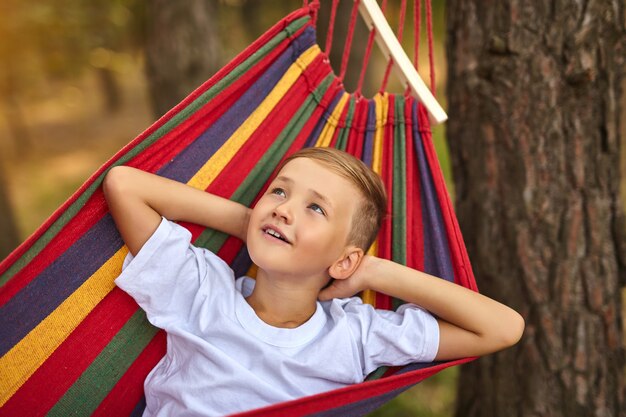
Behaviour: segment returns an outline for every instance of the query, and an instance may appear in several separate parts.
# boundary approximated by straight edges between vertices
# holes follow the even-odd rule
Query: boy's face
[[[320,276],[327,277],[326,272],[329,266],[341,256],[345,248],[353,217],[362,197],[354,185],[317,161],[306,158],[296,158],[285,165],[252,210],[247,235],[248,251],[254,263],[261,269],[270,274],[293,275],[299,277]]]

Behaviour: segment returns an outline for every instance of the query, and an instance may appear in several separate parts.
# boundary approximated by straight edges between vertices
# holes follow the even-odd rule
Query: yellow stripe
[[[128,249],[124,246],[47,317],[0,359],[0,407],[4,404],[43,363],[105,296],[115,287],[114,280],[120,273],[123,260]],[[302,54],[291,66],[272,91],[261,104],[201,169],[191,179],[187,184],[205,190],[242,145],[253,133],[308,66],[320,52],[319,46],[314,45]]]
[[[114,280],[120,273],[123,260],[128,251],[125,245],[104,264],[71,295],[0,359],[0,406],[4,405],[7,401],[61,344],[103,298],[115,287]]]
[[[375,103],[376,125],[376,130],[374,136],[372,163],[372,170],[381,176],[382,168],[382,158],[384,131],[388,115],[388,108],[389,104],[388,93],[381,94],[383,95],[377,94],[374,98]],[[365,303],[375,306],[376,292],[371,290],[367,290],[362,293],[362,298]],[[368,251],[368,255],[378,255],[378,237]]]
[[[256,278],[258,271],[258,267],[256,264],[252,263],[246,274],[246,276],[253,278]]]
[[[337,127],[337,124],[340,119],[341,115],[350,96],[348,93],[344,92],[340,100],[327,121],[318,140],[315,145],[317,147],[328,147],[331,142]]]
[[[372,162],[372,168],[377,174],[381,175],[382,169],[382,155],[384,132],[385,127],[388,115],[388,104],[389,102],[387,92],[382,95],[375,95],[376,129],[374,139]]]
[[[321,51],[316,44],[302,54],[290,67],[270,93],[248,118],[214,154],[194,176],[189,180],[188,185],[200,189],[206,189],[223,169],[225,165],[229,162],[241,147],[258,128],[259,126],[300,76],[304,70],[315,58]]]

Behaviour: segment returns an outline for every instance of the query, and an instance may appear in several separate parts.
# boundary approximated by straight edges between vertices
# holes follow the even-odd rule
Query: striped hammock
[[[427,113],[413,98],[382,93],[369,100],[346,93],[316,42],[310,7],[303,7],[281,20],[219,72],[109,160],[24,243],[0,264],[0,416],[53,415],[140,416],[144,408],[143,380],[165,353],[165,333],[149,324],[144,313],[129,296],[113,285],[127,251],[108,211],[101,186],[105,174],[112,166],[127,165],[173,179],[250,206],[255,203],[280,161],[300,147],[327,146],[342,149],[362,159],[382,177],[390,195],[389,216],[370,252],[476,290],[471,267],[432,143]],[[380,369],[364,383],[243,413],[238,416],[354,416],[366,414],[423,379],[447,367],[472,360],[465,359],[440,363],[414,364],[400,368]],[[194,244],[212,250],[231,265],[238,277],[249,272],[252,264],[241,241],[195,224],[181,223],[192,232]],[[398,302],[382,294],[365,293],[364,299],[379,308],[395,308]]]

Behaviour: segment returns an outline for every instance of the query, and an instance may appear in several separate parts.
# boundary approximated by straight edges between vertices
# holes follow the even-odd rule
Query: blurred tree
[[[234,5],[241,16],[241,23],[247,35],[247,43],[250,43],[256,39],[283,17],[302,6],[302,0],[274,0],[270,3],[263,0],[222,0],[221,3],[223,5],[222,10],[227,7],[232,9]]]
[[[9,194],[6,188],[6,183],[3,162],[0,157],[0,260],[3,259],[17,247],[20,241],[16,227],[12,208],[10,204]]]
[[[22,17],[17,11],[17,4],[11,0],[7,0],[0,5],[0,43],[0,81],[0,99],[3,113],[17,153],[21,153],[27,148],[30,141],[30,135],[21,108],[18,98],[22,85],[23,72],[20,63],[26,61],[26,55],[24,49],[18,47],[19,33],[23,32]]]
[[[213,0],[190,0],[184,1],[152,0],[147,3],[146,24],[146,69],[155,113],[160,117],[210,77],[220,68],[221,60],[220,38],[217,29],[217,2]]]
[[[624,74],[626,38],[624,0],[574,3],[508,0],[495,2],[449,0],[447,4],[449,121],[447,127],[456,191],[456,210],[481,291],[519,310],[526,319],[526,332],[519,345],[463,367],[456,415],[464,417],[531,416],[624,416],[625,402],[623,330],[621,316],[621,287],[626,283],[626,247],[624,214],[619,195],[619,131],[620,81]]]

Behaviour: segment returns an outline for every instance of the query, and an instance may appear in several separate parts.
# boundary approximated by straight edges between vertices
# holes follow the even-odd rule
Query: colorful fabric
[[[432,143],[426,112],[413,98],[384,93],[368,100],[346,93],[315,41],[315,29],[306,6],[284,18],[219,72],[109,160],[23,244],[0,264],[0,415],[142,415],[144,378],[165,353],[165,334],[150,325],[134,301],[114,285],[127,251],[108,211],[100,185],[110,167],[127,164],[251,206],[262,193],[279,161],[303,146],[328,146],[340,148],[362,159],[381,175],[390,194],[389,214],[370,252],[476,290],[474,277]],[[443,363],[412,365],[399,369],[381,370],[368,382],[246,413],[239,416],[363,415],[419,381],[445,368],[471,359]],[[250,270],[252,264],[240,240],[194,224],[180,223],[192,233],[194,244],[215,252],[241,276]],[[363,298],[379,308],[394,308],[397,302],[382,294],[366,293]]]

